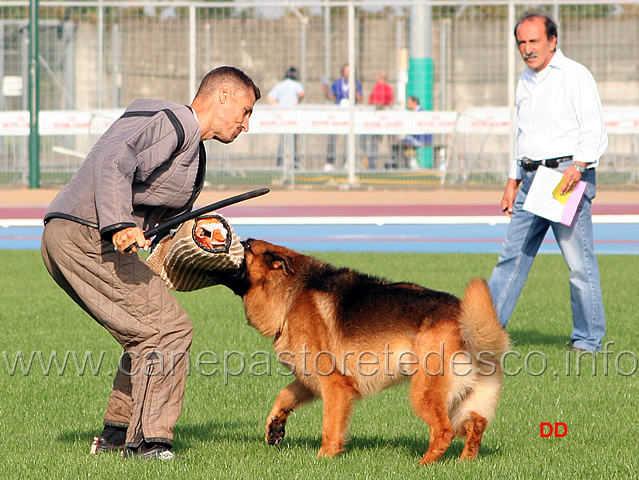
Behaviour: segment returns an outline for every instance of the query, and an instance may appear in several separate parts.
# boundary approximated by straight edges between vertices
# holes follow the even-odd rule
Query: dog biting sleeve
[[[241,267],[244,256],[244,249],[232,227],[222,215],[214,214],[201,216],[183,223],[172,235],[168,236],[158,243],[153,250],[147,261],[152,270],[159,275],[170,289],[177,291],[192,291],[217,284],[207,273],[211,271],[231,271]]]

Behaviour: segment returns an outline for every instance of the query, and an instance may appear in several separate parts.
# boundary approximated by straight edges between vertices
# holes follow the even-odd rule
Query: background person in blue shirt
[[[333,82],[330,91],[327,84],[322,84],[325,94],[327,98],[334,101],[334,103],[343,107],[347,107],[349,99],[349,80],[350,68],[348,64],[342,66],[342,76]],[[332,171],[334,167],[336,152],[337,135],[330,135],[328,139],[327,156],[327,160],[324,169],[326,171]],[[356,90],[355,95],[356,103],[363,100],[362,86],[360,82],[356,80]]]

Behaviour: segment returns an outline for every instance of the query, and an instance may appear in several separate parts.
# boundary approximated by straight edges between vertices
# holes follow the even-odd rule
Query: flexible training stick
[[[149,239],[161,233],[167,232],[174,227],[183,223],[189,220],[222,208],[253,198],[263,195],[270,192],[270,188],[261,188],[227,198],[198,209],[181,214],[170,219],[160,225],[150,229],[144,232],[145,238]],[[136,241],[124,250],[124,253],[129,253],[133,247],[137,245]]]

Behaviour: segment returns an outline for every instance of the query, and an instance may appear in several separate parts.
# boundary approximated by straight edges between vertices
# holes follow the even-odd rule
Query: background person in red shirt
[[[376,83],[370,95],[368,104],[375,104],[378,108],[382,108],[386,106],[393,106],[395,99],[394,89],[387,83],[387,73],[384,71],[379,71],[376,77]]]
[[[391,106],[395,103],[395,96],[393,88],[387,82],[387,75],[385,71],[379,71],[376,77],[376,83],[369,97],[368,103],[375,106],[380,109]],[[373,169],[376,167],[380,140],[381,142],[382,135],[364,135],[362,138],[362,147],[368,159],[368,168]]]

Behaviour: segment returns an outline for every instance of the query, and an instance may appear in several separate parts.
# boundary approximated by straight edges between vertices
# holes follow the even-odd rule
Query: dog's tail
[[[501,359],[511,347],[509,336],[499,323],[488,285],[483,279],[474,279],[466,288],[461,304],[461,312],[459,320],[462,339],[476,369],[473,376],[474,382],[469,383],[469,378],[458,378],[455,383],[454,394],[449,396],[449,417],[456,435],[467,438],[465,449],[470,449],[465,458],[472,458],[478,451],[481,434],[486,426],[494,417],[502,387],[503,377]],[[472,431],[479,432],[478,436],[473,434]]]
[[[477,278],[470,282],[464,293],[461,305],[460,323],[462,327],[462,337],[472,357],[476,359],[480,357],[487,362],[498,365],[502,357],[511,347],[509,336],[499,323],[489,288],[485,280]]]

